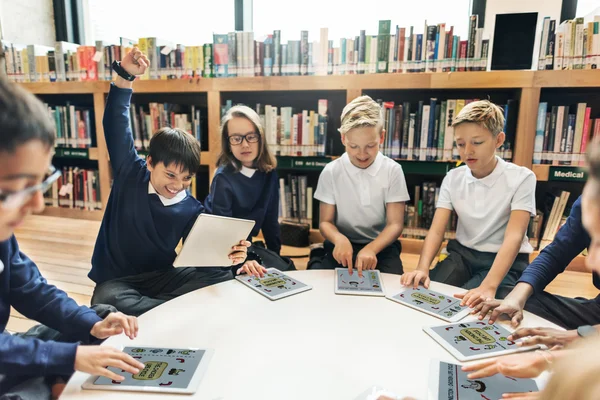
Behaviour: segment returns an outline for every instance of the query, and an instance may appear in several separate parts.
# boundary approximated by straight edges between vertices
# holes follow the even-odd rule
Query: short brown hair
[[[505,122],[504,113],[500,107],[493,103],[487,100],[482,100],[468,103],[453,120],[452,126],[455,127],[463,123],[476,123],[492,133],[494,137],[503,131]]]
[[[231,151],[229,140],[228,122],[234,118],[245,118],[253,124],[256,133],[260,135],[259,152],[255,162],[255,167],[260,171],[265,172],[269,172],[275,169],[277,165],[277,159],[271,154],[260,118],[256,112],[247,106],[241,105],[236,105],[228,110],[222,119],[220,128],[221,134],[221,152],[217,160],[216,167],[229,166],[233,167],[235,171],[240,171],[243,165],[237,160]]]
[[[338,131],[343,135],[354,128],[363,127],[377,127],[379,132],[383,128],[384,120],[382,107],[370,97],[366,95],[363,95],[353,100],[344,107],[341,116],[341,125]]]
[[[153,166],[161,162],[166,166],[173,164],[195,175],[200,166],[200,158],[201,148],[197,139],[187,132],[181,129],[177,128],[164,127],[156,131],[151,138],[149,146],[149,154],[150,160]]]

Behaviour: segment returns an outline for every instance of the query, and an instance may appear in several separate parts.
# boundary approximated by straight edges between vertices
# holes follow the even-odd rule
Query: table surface
[[[311,290],[273,302],[235,280],[204,288],[172,300],[139,317],[139,336],[133,341],[122,335],[107,339],[103,345],[118,347],[128,346],[182,348],[213,348],[215,352],[195,395],[111,391],[83,390],[80,385],[90,376],[80,372],[74,373],[60,399],[121,399],[155,398],[166,399],[199,398],[216,400],[235,399],[355,399],[372,386],[380,386],[399,395],[427,399],[430,359],[460,363],[421,329],[425,326],[443,325],[444,321],[381,297],[340,295],[334,294],[334,271],[295,271],[288,274],[296,279],[313,286]],[[386,293],[394,295],[402,288],[398,275],[382,274]],[[541,326],[558,327],[527,312],[521,327]],[[448,285],[432,282],[431,289],[450,295],[465,291]],[[471,315],[462,321],[474,320]]]

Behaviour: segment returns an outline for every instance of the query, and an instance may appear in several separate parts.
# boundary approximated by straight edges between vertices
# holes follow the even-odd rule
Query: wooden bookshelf
[[[535,174],[538,181],[551,181],[574,182],[579,182],[584,183],[587,179],[587,172],[585,168],[580,166],[574,166],[566,165],[558,166],[552,165],[534,164],[531,169]]]
[[[90,211],[72,208],[56,207],[50,206],[46,206],[44,210],[40,215],[65,218],[70,218],[88,220],[94,220],[98,221],[102,220],[103,214],[103,210],[96,210]]]
[[[593,70],[571,70],[567,71],[503,71],[400,74],[379,74],[328,76],[288,76],[266,77],[212,78],[165,80],[139,80],[134,83],[134,93],[158,94],[197,93],[206,99],[208,111],[208,136],[209,150],[201,153],[201,164],[209,167],[209,180],[214,175],[215,163],[220,147],[219,128],[222,102],[229,92],[256,92],[297,91],[301,92],[316,91],[344,91],[347,103],[369,90],[429,90],[518,90],[519,107],[516,136],[513,151],[513,162],[531,168],[539,181],[570,180],[576,179],[554,179],[553,174],[558,170],[579,171],[578,167],[541,165],[532,165],[536,123],[541,91],[548,88],[600,88],[600,72]],[[97,147],[89,150],[89,159],[98,161],[102,203],[106,205],[110,191],[111,171],[102,126],[102,116],[110,83],[105,81],[88,82],[25,83],[20,84],[34,94],[43,95],[88,94],[93,96]],[[408,174],[443,174],[456,165],[452,162],[423,162],[399,160]],[[313,158],[318,162],[314,166],[298,165],[305,158],[280,157],[280,167],[299,171],[320,170],[332,157]],[[88,211],[47,208],[45,214],[84,219],[101,219],[102,211]],[[404,251],[419,252],[423,242],[419,239],[402,239]]]

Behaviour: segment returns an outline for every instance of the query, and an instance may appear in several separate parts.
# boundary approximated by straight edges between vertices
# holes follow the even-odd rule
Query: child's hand
[[[124,58],[121,62],[121,67],[127,72],[132,75],[137,75],[135,76],[143,75],[150,64],[148,58],[135,46]]]
[[[348,268],[348,269],[351,276],[352,272],[353,264],[352,266],[353,250],[352,245],[348,239],[344,237],[344,239],[335,244],[334,250],[333,252],[333,256],[336,261],[343,266]]]
[[[144,368],[144,364],[138,361],[128,354],[114,348],[106,346],[80,346],[77,347],[75,359],[74,370],[84,372],[93,375],[98,375],[106,377],[112,380],[121,381],[125,378],[107,369],[113,367],[132,374],[137,374],[140,370]]]
[[[357,255],[355,265],[359,275],[361,277],[363,276],[362,273],[363,270],[372,270],[376,268],[377,264],[377,258],[375,253],[367,247],[364,247]]]
[[[468,365],[461,368],[466,372],[472,372],[466,377],[469,379],[478,379],[492,376],[499,373],[503,375],[518,378],[534,378],[540,375],[548,366],[548,361],[546,357],[552,358],[551,353],[547,353],[545,358],[543,354],[536,351],[536,352],[523,353],[505,356]]]
[[[231,265],[236,265],[241,263],[245,261],[247,257],[247,251],[251,244],[249,241],[243,240],[237,245],[232,246],[232,250],[229,255],[229,257],[232,263]]]
[[[475,307],[480,303],[486,301],[490,301],[494,299],[496,293],[496,289],[483,286],[478,287],[470,290],[463,294],[455,294],[454,297],[462,299],[461,306]]]
[[[138,323],[136,317],[126,315],[120,312],[115,312],[109,314],[105,319],[94,324],[91,330],[91,335],[99,339],[103,339],[123,333],[128,337],[133,340],[138,334]]]
[[[267,270],[256,261],[254,260],[250,260],[245,263],[242,267],[237,270],[237,275],[240,275],[242,273],[262,278],[267,271]]]
[[[412,286],[415,290],[421,282],[426,289],[429,288],[430,280],[427,272],[418,269],[413,271],[405,273],[401,276],[401,284],[404,286]]]

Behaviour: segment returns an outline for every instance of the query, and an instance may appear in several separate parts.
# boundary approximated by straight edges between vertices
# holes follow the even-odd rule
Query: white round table
[[[139,317],[139,336],[132,341],[122,335],[108,339],[103,345],[118,347],[126,346],[214,348],[215,352],[195,395],[158,394],[135,392],[84,390],[80,386],[90,375],[76,372],[68,384],[60,399],[133,399],[148,398],[173,399],[192,398],[218,400],[239,399],[336,399],[351,400],[375,385],[403,396],[426,400],[430,360],[434,358],[455,363],[459,362],[422,330],[423,326],[442,325],[446,322],[381,297],[334,295],[334,271],[297,271],[288,273],[298,280],[313,286],[312,290],[273,302],[234,280],[204,288],[172,300]],[[399,275],[382,274],[387,295],[401,290]],[[556,326],[530,313],[526,313],[522,326]],[[432,282],[431,289],[450,295],[465,291],[448,285]]]

